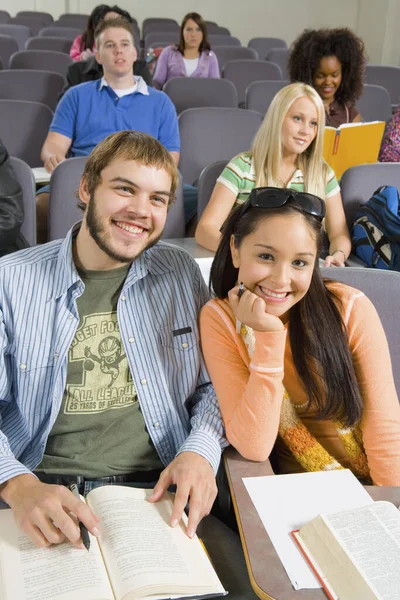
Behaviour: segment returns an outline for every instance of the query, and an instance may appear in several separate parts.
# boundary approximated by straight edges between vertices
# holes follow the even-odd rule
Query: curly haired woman
[[[302,82],[313,86],[321,97],[325,106],[326,118],[326,125],[337,127],[344,123],[357,122],[361,121],[361,117],[355,106],[356,101],[362,94],[365,65],[365,50],[363,41],[347,28],[306,30],[293,43],[288,63],[289,77],[292,82]]]

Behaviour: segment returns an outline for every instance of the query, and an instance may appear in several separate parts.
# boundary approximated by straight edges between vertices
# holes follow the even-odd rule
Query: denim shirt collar
[[[55,279],[52,297],[56,299],[67,293],[71,288],[84,286],[76,268],[73,258],[72,249],[72,244],[79,231],[81,223],[77,223],[71,228],[66,237],[61,244],[57,259],[57,263]],[[155,246],[145,251],[137,258],[133,260],[124,284],[123,288],[126,289],[144,277],[149,273],[153,275],[160,275],[174,270],[167,257],[164,252],[170,246],[162,242],[158,242]]]

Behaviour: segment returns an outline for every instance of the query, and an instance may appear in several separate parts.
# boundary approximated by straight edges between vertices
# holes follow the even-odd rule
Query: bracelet
[[[332,255],[333,255],[338,252],[341,252],[343,254],[344,258],[344,260],[348,260],[347,259],[346,253],[343,250],[339,249],[335,250],[333,253],[332,251]]]

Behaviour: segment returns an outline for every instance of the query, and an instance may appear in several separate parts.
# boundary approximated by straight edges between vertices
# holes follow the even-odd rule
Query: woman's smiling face
[[[231,241],[231,249],[234,266],[239,269],[238,280],[244,283],[245,287],[264,300],[266,306],[265,311],[286,321],[291,307],[304,297],[310,286],[317,254],[317,241],[314,233],[304,217],[301,213],[297,214],[267,216],[261,220],[255,230],[244,239],[239,248],[235,248],[233,237]]]

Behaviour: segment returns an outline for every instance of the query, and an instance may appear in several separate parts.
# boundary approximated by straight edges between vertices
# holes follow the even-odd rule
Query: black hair
[[[95,7],[89,17],[86,28],[82,35],[80,45],[80,50],[81,52],[86,49],[92,49],[94,44],[95,34],[95,30],[108,13],[115,12],[132,24],[133,20],[129,13],[115,5],[111,7],[111,6],[102,4]]]
[[[181,24],[179,41],[178,46],[178,50],[183,56],[185,48],[185,43],[183,33],[183,31],[187,21],[190,19],[194,21],[200,28],[202,32],[202,40],[199,47],[199,52],[210,51],[211,47],[208,38],[207,27],[205,22],[203,18],[197,12],[192,12],[185,15]]]
[[[288,62],[289,77],[291,82],[303,82],[313,87],[313,77],[319,67],[322,57],[335,56],[340,61],[342,69],[342,81],[335,95],[335,99],[342,104],[355,102],[362,94],[366,58],[364,42],[348,28],[337,28],[335,29],[325,29],[313,30],[307,29],[293,42]]]
[[[315,407],[318,419],[334,419],[341,422],[344,426],[352,426],[360,421],[362,413],[362,400],[350,350],[345,326],[339,309],[340,300],[322,278],[317,258],[315,264],[310,286],[305,296],[290,309],[289,339],[295,367],[308,397],[308,407]],[[290,200],[282,207],[275,209],[269,209],[240,206],[232,211],[221,229],[222,235],[211,269],[210,278],[210,287],[218,298],[225,299],[232,288],[237,284],[238,270],[233,264],[230,247],[231,236],[234,236],[234,246],[239,249],[244,239],[255,231],[259,223],[268,216],[301,214],[316,237],[317,256],[320,250],[323,230],[320,220],[304,212],[296,202]]]

